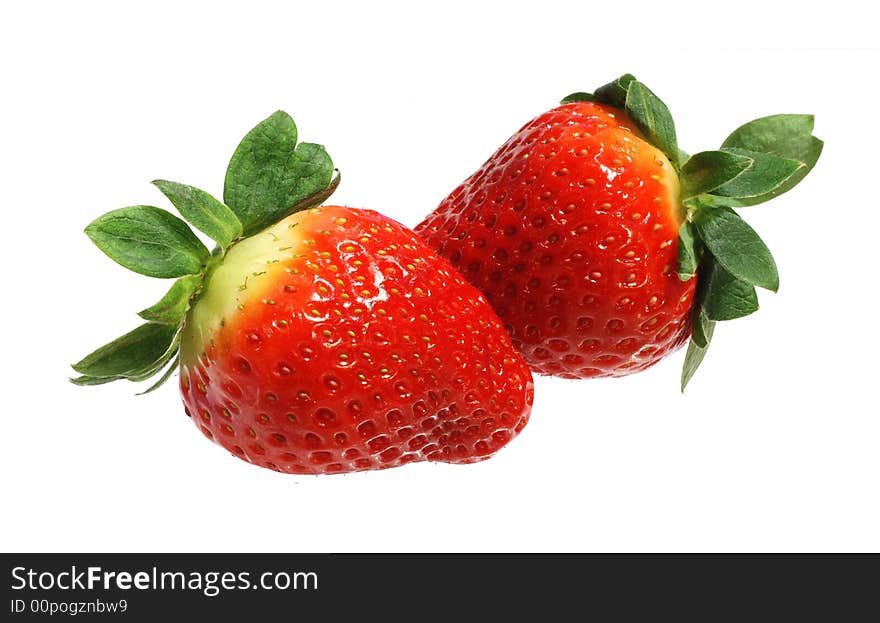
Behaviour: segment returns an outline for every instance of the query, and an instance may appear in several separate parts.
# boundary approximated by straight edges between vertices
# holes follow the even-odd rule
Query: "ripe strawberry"
[[[265,189],[252,176],[260,161],[272,163],[262,180],[270,179],[280,158],[242,159],[277,149],[278,133],[291,132],[289,116],[276,114],[252,132],[236,153],[227,174],[225,198],[230,207],[193,188],[162,181],[156,183],[186,217],[215,236],[220,246],[210,257],[183,222],[157,208],[128,208],[101,217],[86,230],[113,259],[148,275],[182,277],[160,303],[140,314],[152,321],[73,366],[84,375],[74,382],[92,384],[123,378],[139,380],[159,371],[180,346],[180,387],[187,414],[207,437],[249,462],[283,472],[307,474],[336,473],[385,468],[423,460],[469,464],[489,457],[524,428],[530,414],[533,387],[530,372],[483,296],[407,228],[372,211],[333,206],[300,210],[282,218],[257,208],[263,199],[247,188]],[[308,155],[315,183],[283,201],[308,206],[326,195],[332,169]],[[132,238],[151,242],[169,240],[164,251],[145,260],[152,246],[130,247]]]
[[[415,230],[487,296],[519,349],[536,372],[571,378],[621,376],[645,369],[682,345],[695,329],[682,378],[682,389],[705,354],[716,321],[743,316],[757,309],[755,285],[775,290],[779,284],[774,261],[760,238],[729,208],[763,202],[793,187],[815,164],[823,144],[812,135],[812,116],[780,115],[755,120],[732,133],[720,150],[688,156],[677,148],[674,125],[665,104],[628,74],[591,94],[577,93],[525,125],[440,204]]]

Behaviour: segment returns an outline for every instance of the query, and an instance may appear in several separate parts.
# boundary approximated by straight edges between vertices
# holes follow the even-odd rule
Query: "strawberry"
[[[529,369],[483,296],[409,229],[373,211],[336,206],[310,207],[326,198],[335,186],[330,160],[320,146],[296,145],[295,127],[287,114],[277,113],[256,127],[241,143],[227,171],[224,204],[199,189],[165,181],[154,182],[190,222],[215,239],[219,247],[210,254],[184,222],[162,209],[142,206],[114,211],[96,220],[85,230],[101,249],[124,266],[150,276],[179,277],[163,300],[139,314],[149,322],[84,358],[73,367],[83,375],[73,382],[89,386],[119,379],[144,380],[168,366],[159,384],[174,373],[179,350],[180,387],[186,412],[204,435],[246,461],[282,472],[305,474],[338,473],[391,467],[421,460],[468,463],[484,460],[510,441],[527,423],[534,391]]]
[[[717,321],[741,317],[757,310],[756,286],[777,290],[777,267],[765,244],[732,208],[764,202],[790,189],[810,171],[820,155],[823,143],[811,135],[814,119],[808,115],[776,115],[755,120],[734,131],[719,149],[688,156],[677,147],[674,124],[666,106],[634,76],[626,75],[593,93],[573,93],[560,105],[527,123],[456,189],[415,230],[483,292],[501,318],[514,343],[537,373],[573,378],[622,376],[648,368],[692,338],[682,374],[682,390],[702,360]]]

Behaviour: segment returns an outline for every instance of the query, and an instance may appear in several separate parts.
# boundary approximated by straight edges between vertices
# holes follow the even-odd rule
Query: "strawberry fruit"
[[[180,387],[187,414],[206,436],[251,463],[284,472],[307,474],[336,473],[385,468],[423,460],[468,464],[487,458],[511,440],[527,423],[533,396],[531,373],[483,296],[409,229],[373,211],[334,206],[311,207],[325,200],[339,181],[322,146],[298,143],[291,118],[280,111],[250,131],[234,154],[226,175],[224,203],[193,187],[165,181],[154,182],[188,221],[215,240],[219,246],[210,253],[182,220],[157,207],[141,206],[116,210],[96,220],[85,230],[102,251],[127,268],[155,277],[178,278],[162,301],[139,313],[148,322],[74,364],[81,386],[120,380],[144,380],[166,369],[156,387],[180,367]]]
[[[776,115],[755,120],[736,129],[718,149],[689,156],[678,149],[673,121],[667,107],[642,83],[629,74],[592,92],[569,95],[559,106],[530,121],[457,188],[415,230],[483,292],[504,323],[514,343],[536,372],[570,378],[622,376],[650,367],[691,338],[680,383],[683,390],[705,355],[716,321],[740,318],[758,309],[755,287],[778,289],[777,267],[765,244],[732,208],[764,202],[792,188],[810,171],[821,153],[822,141],[812,136],[813,118],[808,115]]]

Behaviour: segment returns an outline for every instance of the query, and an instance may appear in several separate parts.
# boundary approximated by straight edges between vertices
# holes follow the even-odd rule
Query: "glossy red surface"
[[[485,294],[504,324],[513,341],[536,372],[572,378],[625,375],[649,367],[685,342],[690,332],[689,319],[696,279],[683,282],[677,276],[677,238],[680,219],[675,172],[659,151],[642,139],[622,112],[606,106],[587,102],[562,105],[531,121],[505,143],[478,171],[461,184],[415,231]]]
[[[298,216],[297,232],[302,240],[272,279],[218,330],[203,353],[182,353],[182,360],[198,362],[181,368],[181,391],[188,414],[205,435],[248,462],[284,472],[310,474],[346,472],[391,467],[422,460],[467,463],[487,458],[513,438],[527,423],[533,398],[531,373],[483,296],[407,228],[374,212],[340,207],[323,207]]]

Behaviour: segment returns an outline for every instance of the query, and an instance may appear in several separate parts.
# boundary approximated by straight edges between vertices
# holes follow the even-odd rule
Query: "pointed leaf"
[[[179,360],[179,356],[176,356],[161,377],[152,385],[147,389],[137,395],[143,395],[151,393],[160,387],[169,380],[169,379],[178,368]]]
[[[162,359],[173,342],[178,331],[178,327],[154,323],[146,323],[91,353],[73,366],[74,370],[85,376],[94,377],[128,377],[150,369],[157,361]]]
[[[590,101],[597,101],[594,95],[590,93],[582,92],[577,92],[571,94],[567,96],[561,100],[561,104],[566,104],[575,102]]]
[[[716,262],[708,262],[703,288],[699,296],[699,303],[704,311],[707,319],[718,321],[731,320],[749,315],[758,309],[758,301],[755,288],[751,285],[739,280],[728,272]]]
[[[677,163],[679,154],[674,124],[672,117],[666,105],[642,83],[637,81],[632,81],[628,88],[625,103],[626,111],[648,140],[665,154],[673,164]]]
[[[77,371],[87,376],[106,378],[123,378],[139,374],[155,365],[156,361],[162,358],[173,341],[177,328],[153,323],[148,323],[138,328],[98,349],[79,362],[71,366]]]
[[[699,308],[694,318],[692,330],[692,339],[700,348],[707,348],[711,340],[716,322],[708,318],[702,308]]]
[[[627,93],[630,84],[635,81],[635,77],[630,74],[625,74],[619,78],[595,90],[594,96],[597,101],[611,105],[621,109],[625,108]]]
[[[801,162],[805,165],[768,194],[743,201],[743,205],[752,205],[766,201],[782,194],[797,185],[814,167],[823,149],[823,142],[812,134],[814,120],[813,115],[781,114],[756,119],[735,130],[723,143],[723,148],[738,148],[765,153]]]
[[[695,246],[696,242],[694,234],[693,223],[686,221],[681,224],[679,229],[678,252],[678,275],[681,281],[686,281],[692,278],[696,273],[698,265],[698,260]]]
[[[112,211],[98,218],[87,227],[85,232],[98,248],[119,264],[135,272],[153,277],[168,278],[199,273],[210,256],[209,252],[184,221],[164,210],[150,206],[133,206]]]
[[[297,131],[293,120],[284,111],[278,111],[252,129],[239,144],[229,164],[225,178],[224,201],[238,217],[243,227],[243,235],[248,236],[276,222],[288,214],[291,207],[309,196],[320,192],[330,183],[333,171],[332,161],[322,146],[308,143],[297,144]]]
[[[88,386],[101,385],[125,378],[123,377],[114,376],[108,377],[94,377],[86,375],[81,376],[69,379],[71,383],[81,386]]]
[[[683,392],[703,360],[708,346],[704,348],[700,346],[692,339],[689,343],[683,366],[681,378],[681,391]]]
[[[152,363],[143,369],[129,374],[126,378],[132,381],[137,382],[143,381],[152,377],[165,367],[177,354],[179,350],[180,333],[178,332],[162,354]]]
[[[727,137],[721,147],[726,148],[739,148],[796,160],[812,166],[818,156],[815,152],[815,139],[812,135],[814,120],[813,115],[779,114],[756,119],[739,127]]]
[[[749,158],[752,162],[750,166],[732,180],[714,189],[712,193],[716,195],[727,196],[750,201],[750,205],[765,201],[781,193],[775,192],[794,175],[807,165],[801,162],[772,155],[738,148],[723,148],[722,151],[732,154]]]
[[[685,161],[681,169],[681,198],[686,199],[710,192],[716,189],[735,178],[752,165],[752,159],[735,153],[721,151],[708,151],[695,154]]]
[[[175,282],[161,300],[152,306],[139,312],[138,315],[145,320],[162,324],[179,325],[189,307],[191,298],[202,282],[202,277],[198,275],[193,275],[180,278]]]
[[[735,277],[749,284],[776,291],[779,285],[779,278],[775,262],[768,248],[755,231],[740,217],[734,211],[724,208],[704,208],[695,213],[694,224],[702,242],[719,264]]]
[[[208,193],[197,188],[179,183],[163,180],[152,181],[178,210],[185,219],[216,242],[221,248],[225,249],[242,234],[242,226],[235,214],[232,210]]]

